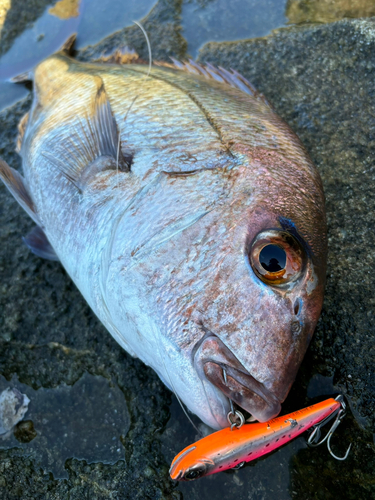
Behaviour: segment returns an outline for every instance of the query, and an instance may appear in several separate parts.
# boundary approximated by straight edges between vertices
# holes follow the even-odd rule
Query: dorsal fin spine
[[[221,83],[225,83],[244,92],[267,105],[273,110],[271,105],[264,96],[264,95],[257,91],[255,87],[242,75],[240,73],[233,69],[229,71],[221,67],[216,67],[209,63],[201,64],[196,62],[191,59],[187,62],[181,62],[172,57],[173,67],[176,69],[203,76],[208,79],[212,79]],[[170,67],[169,63],[165,65]]]

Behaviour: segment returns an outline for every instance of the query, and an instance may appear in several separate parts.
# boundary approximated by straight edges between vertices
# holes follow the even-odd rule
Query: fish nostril
[[[294,335],[299,334],[300,332],[302,327],[299,321],[293,321],[291,325],[291,330]]]
[[[295,301],[294,306],[294,314],[297,315],[299,314],[301,306],[301,301],[298,297]]]

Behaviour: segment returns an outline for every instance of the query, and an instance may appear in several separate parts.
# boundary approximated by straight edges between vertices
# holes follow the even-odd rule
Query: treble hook
[[[349,446],[344,456],[345,457],[339,457],[334,454],[331,449],[331,438],[334,432],[346,414],[345,410],[346,406],[341,395],[335,399],[340,402],[342,407],[315,426],[315,428],[310,436],[308,440],[308,446],[315,447],[320,445],[327,441],[327,446],[328,450],[332,457],[338,460],[344,460],[347,458],[351,448],[351,443]],[[319,440],[321,433],[321,427],[330,421],[336,414],[336,418],[330,429],[324,438],[320,442]]]

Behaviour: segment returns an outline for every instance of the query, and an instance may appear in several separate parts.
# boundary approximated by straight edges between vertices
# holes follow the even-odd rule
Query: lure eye
[[[272,230],[260,232],[252,244],[249,255],[251,265],[256,275],[265,283],[274,286],[282,285],[295,280],[299,277],[303,269],[306,257],[303,249],[299,242],[290,234],[284,231]]]
[[[196,468],[197,469],[192,469],[185,473],[184,478],[187,480],[193,480],[198,478],[204,473],[204,469],[200,469]]]

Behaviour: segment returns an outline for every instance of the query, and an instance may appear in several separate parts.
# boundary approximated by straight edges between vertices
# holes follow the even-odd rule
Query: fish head
[[[127,284],[116,295],[123,294],[120,301],[128,311],[134,306],[136,293],[140,293],[149,306],[131,317],[133,323],[142,321],[142,329],[154,332],[155,343],[151,345],[148,358],[143,348],[142,359],[156,370],[164,381],[194,413],[213,428],[225,428],[231,400],[260,421],[267,421],[278,414],[294,380],[316,325],[322,305],[326,262],[326,235],[323,192],[318,174],[310,165],[301,168],[277,154],[258,151],[258,158],[251,157],[247,164],[180,175],[163,174],[135,201],[136,205],[121,222],[119,241],[132,241],[122,266],[112,272],[111,284],[122,274]],[[138,284],[132,293],[130,283]],[[136,211],[137,230],[133,231]]]
[[[205,295],[196,310],[195,319],[205,332],[194,353],[194,365],[205,387],[206,394],[215,415],[221,415],[220,426],[228,425],[223,410],[222,394],[251,414],[253,418],[262,422],[269,420],[278,414],[294,380],[315,328],[322,305],[326,264],[326,237],[323,195],[319,178],[311,171],[300,172],[292,179],[288,162],[268,153],[266,158],[261,153],[256,174],[257,180],[248,205],[240,194],[227,213],[226,231],[221,231],[225,245],[214,272],[206,284]],[[251,183],[249,172],[239,168],[234,190],[244,194]],[[237,215],[234,207],[238,203]]]

